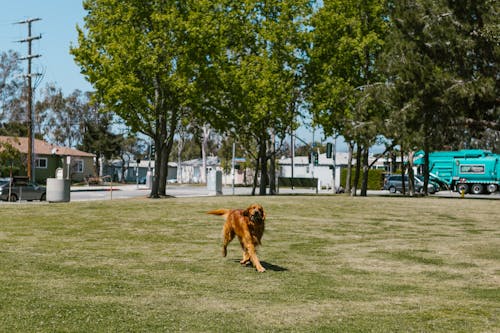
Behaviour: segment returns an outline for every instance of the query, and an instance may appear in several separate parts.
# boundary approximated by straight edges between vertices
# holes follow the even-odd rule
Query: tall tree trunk
[[[259,195],[266,195],[267,189],[267,179],[268,175],[267,160],[267,140],[268,139],[264,138],[260,140],[259,148],[260,168],[261,169],[260,176],[260,180]]]
[[[430,149],[428,139],[428,135],[424,140],[424,166],[423,170],[424,178],[424,185],[425,195],[428,195],[429,174],[430,170],[429,169],[429,153]]]
[[[361,196],[362,196],[366,197],[367,195],[368,179],[369,171],[369,160],[368,162],[369,156],[369,151],[368,146],[365,146],[363,150],[363,173],[362,177]]]
[[[120,174],[121,182],[121,183],[125,183],[126,182],[125,178],[125,172],[128,168],[128,163],[126,167],[125,162],[125,160],[122,155],[120,158],[121,162]],[[137,168],[139,168],[139,164],[137,164]]]
[[[428,192],[427,189],[429,181],[430,174],[429,167],[429,152],[428,150],[424,150],[424,166],[423,170],[424,176],[424,183],[425,193],[427,196]]]
[[[349,142],[348,143],[348,162],[346,176],[346,193],[351,193],[351,185],[352,165],[353,151],[354,149],[353,142],[351,141]]]
[[[274,132],[271,137],[271,144],[270,163],[269,180],[270,194],[275,196],[276,192],[276,162],[275,164],[276,158],[276,148],[275,137]]]
[[[207,172],[206,174],[207,166],[207,156],[208,142],[210,135],[211,130],[208,124],[204,124],[202,128],[203,133],[201,149],[202,155],[202,169],[200,174],[202,183],[206,183],[207,181]]]
[[[402,145],[401,146],[401,167],[402,185],[402,194],[405,195],[406,193],[405,175],[405,170],[404,155],[404,151]]]
[[[164,133],[164,137],[162,149],[161,168],[159,186],[159,195],[166,196],[166,187],[168,175],[168,165],[169,159],[173,144],[174,138],[178,123],[178,111],[172,111],[171,116],[168,123],[165,124],[169,126],[164,126],[165,130]]]
[[[413,168],[414,151],[410,151],[408,154],[408,174],[409,184],[410,196],[414,196],[416,192],[415,184],[415,180]]]
[[[353,196],[357,196],[357,188],[360,176],[361,163],[362,153],[362,147],[358,142],[357,149],[356,163],[355,174],[354,179],[352,192],[351,195]]]
[[[182,151],[184,147],[184,138],[181,136],[177,142],[178,143],[177,148],[177,181],[178,183],[182,183]]]
[[[157,169],[158,177],[158,196],[165,196],[166,192],[165,191],[166,176],[164,168],[167,158],[165,155],[167,154],[167,149],[166,145],[167,137],[167,123],[166,116],[165,114],[161,117],[160,126],[160,146],[157,147],[157,152],[159,152],[158,158],[160,167]]]
[[[255,194],[258,181],[259,169],[259,158],[257,155],[257,157],[255,160],[255,170],[254,174],[253,185],[251,195],[254,196]]]
[[[154,100],[155,110],[154,135],[153,139],[155,146],[155,152],[154,175],[151,189],[150,198],[159,198],[160,182],[160,176],[162,152],[162,146],[164,141],[162,135],[164,131],[165,125],[165,116],[163,112],[163,100],[160,96],[159,81],[160,81],[157,76],[154,81],[155,83],[155,102]]]
[[[150,197],[151,198],[159,198],[159,180],[160,182],[159,170],[161,170],[161,143],[160,136],[157,134],[154,139],[154,143],[156,148],[154,159],[154,172],[151,190]]]
[[[161,155],[159,175],[159,195],[162,196],[166,196],[166,182],[168,169],[169,168],[165,166],[168,165],[168,151],[166,142],[164,142],[161,147],[162,151]]]

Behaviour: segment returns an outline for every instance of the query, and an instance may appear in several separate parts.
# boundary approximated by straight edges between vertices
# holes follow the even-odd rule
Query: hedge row
[[[370,169],[368,175],[368,190],[378,190],[382,189],[383,185],[385,170],[375,169]],[[347,169],[343,168],[341,171],[341,184],[345,189],[346,183]],[[351,189],[354,183],[354,173],[355,171],[353,167],[351,177]],[[357,187],[359,189],[361,188],[362,174],[360,176]]]

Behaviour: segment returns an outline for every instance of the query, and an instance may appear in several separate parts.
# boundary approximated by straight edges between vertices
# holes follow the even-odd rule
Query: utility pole
[[[28,77],[28,104],[27,111],[28,133],[28,147],[27,170],[28,178],[34,181],[34,133],[33,128],[34,122],[33,101],[33,97],[32,76],[41,75],[38,73],[32,74],[31,67],[32,59],[40,57],[40,55],[32,55],[32,41],[35,40],[41,39],[41,34],[38,36],[31,36],[31,28],[32,22],[42,20],[39,18],[31,18],[15,23],[20,24],[28,24],[28,35],[26,39],[17,42],[24,43],[28,43],[28,53],[26,57],[21,58],[21,60],[28,60],[27,79]]]

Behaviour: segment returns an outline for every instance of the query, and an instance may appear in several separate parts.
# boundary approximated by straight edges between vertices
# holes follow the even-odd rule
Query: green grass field
[[[228,197],[121,200],[102,202],[75,202],[63,204],[0,204],[0,332],[295,332],[500,332],[500,202],[491,200],[384,197],[353,198],[342,196],[304,196],[242,197]],[[227,258],[221,256],[220,240],[223,218],[204,214],[208,209],[245,207],[254,202],[262,203],[269,216],[259,256],[267,270],[263,275],[238,263],[241,255],[238,241],[231,242]]]

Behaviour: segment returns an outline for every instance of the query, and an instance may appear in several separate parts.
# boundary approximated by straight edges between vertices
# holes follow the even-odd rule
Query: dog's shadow
[[[261,263],[263,267],[267,270],[279,272],[286,271],[288,271],[288,269],[284,267],[277,265],[272,264],[264,261],[261,262]]]
[[[260,261],[261,264],[266,270],[278,272],[288,271],[288,269],[284,267],[277,265],[272,264],[264,261]],[[248,264],[244,266],[250,268],[254,269],[251,263],[248,263]],[[239,263],[239,260],[235,259],[234,261]]]

